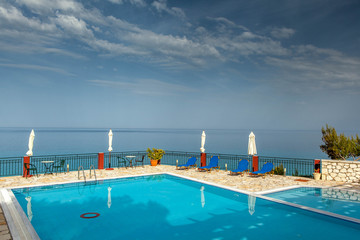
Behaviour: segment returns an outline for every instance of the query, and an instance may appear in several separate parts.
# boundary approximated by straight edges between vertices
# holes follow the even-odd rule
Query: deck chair
[[[218,169],[219,171],[220,167],[218,165],[219,157],[217,156],[212,156],[210,160],[210,162],[208,166],[200,167],[199,166],[198,171],[206,171],[211,172],[212,169],[215,168],[213,169]]]
[[[270,175],[272,174],[273,164],[270,162],[266,162],[268,163],[265,163],[260,171],[256,171],[251,173],[251,175],[263,176],[264,177],[267,175],[265,174],[270,174]]]
[[[125,158],[118,156],[117,155],[118,163],[118,167],[119,169],[121,165],[126,168],[127,168],[127,164],[128,162]]]
[[[136,159],[135,162],[135,167],[139,164],[143,165],[141,166],[144,167],[144,161],[145,155],[142,155],[141,161],[140,159]]]
[[[26,177],[27,178],[30,174],[31,176],[31,170],[34,174],[35,171],[37,178],[38,176],[38,174],[36,166],[32,164],[28,163],[24,163],[24,173]]]
[[[57,176],[58,171],[60,174],[61,172],[65,172],[65,161],[66,160],[62,159],[59,161],[55,162],[52,166],[52,172],[55,172]]]
[[[237,169],[230,171],[230,175],[237,175],[239,174],[243,176],[245,171],[248,171],[248,167],[249,163],[248,160],[242,159],[244,160],[239,161],[239,163]]]
[[[186,164],[179,165],[175,168],[179,170],[181,169],[185,169],[187,170],[191,168],[191,167],[195,167],[197,166],[196,163],[197,159],[196,157],[193,157],[189,158]]]

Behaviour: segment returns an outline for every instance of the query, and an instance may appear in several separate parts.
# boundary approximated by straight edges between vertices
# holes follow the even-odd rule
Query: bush
[[[284,168],[282,164],[280,165],[276,167],[275,166],[274,173],[276,175],[284,175]]]

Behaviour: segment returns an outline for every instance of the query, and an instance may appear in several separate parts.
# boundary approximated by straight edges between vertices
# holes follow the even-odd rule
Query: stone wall
[[[326,180],[345,182],[352,183],[350,182],[356,183],[360,182],[360,162],[358,161],[354,161],[332,160],[322,160],[322,178]]]

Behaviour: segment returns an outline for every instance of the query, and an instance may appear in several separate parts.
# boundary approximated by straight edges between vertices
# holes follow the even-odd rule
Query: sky
[[[251,0],[83,0],[0,0],[0,127],[85,127],[114,128],[167,128],[319,130],[327,124],[339,129],[356,131],[360,129],[360,0]]]

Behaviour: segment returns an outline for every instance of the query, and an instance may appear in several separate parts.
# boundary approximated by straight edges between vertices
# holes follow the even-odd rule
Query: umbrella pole
[[[111,150],[109,153],[109,168],[111,168]]]

